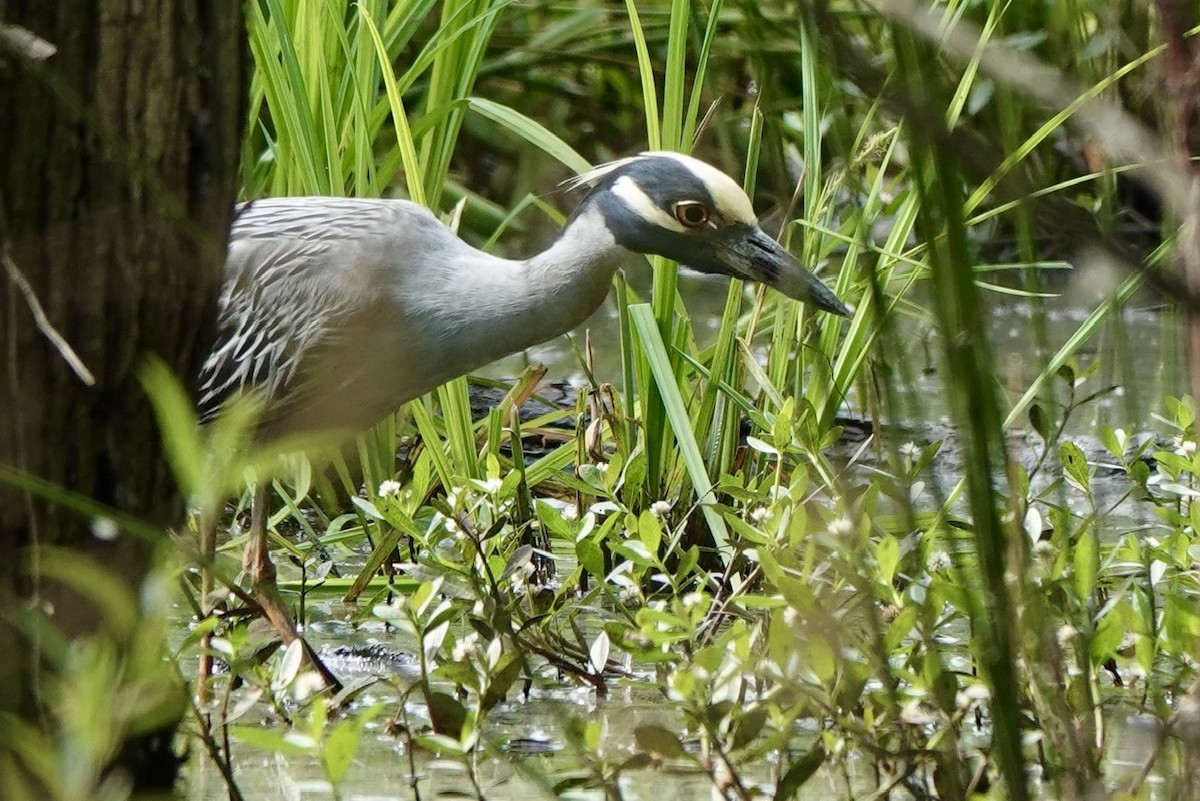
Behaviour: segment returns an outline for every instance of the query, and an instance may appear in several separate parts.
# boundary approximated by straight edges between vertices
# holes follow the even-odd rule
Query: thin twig
[[[96,380],[93,374],[86,366],[67,341],[55,328],[47,317],[34,289],[12,258],[6,243],[0,256],[4,264],[6,272],[10,280],[21,292],[38,328],[54,347],[81,381],[87,386],[95,386]]]

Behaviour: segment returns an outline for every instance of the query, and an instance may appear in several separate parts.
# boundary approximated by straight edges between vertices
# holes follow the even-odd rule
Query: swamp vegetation
[[[236,590],[220,590],[220,613],[200,619],[193,521],[174,532],[175,551],[137,591],[56,552],[36,564],[104,603],[97,634],[66,641],[36,606],[17,619],[47,637],[49,729],[13,753],[56,799],[123,798],[136,790],[112,765],[125,733],[183,716],[175,750],[188,752],[184,797],[954,798],[1194,798],[1200,786],[1200,504],[1195,418],[1200,337],[1199,14],[1193,3],[1133,0],[559,3],[495,0],[251,0],[243,6],[251,61],[239,171],[241,199],[283,195],[407,196],[431,207],[478,247],[525,254],[551,238],[575,200],[558,183],[591,165],[649,148],[691,152],[743,178],[771,229],[855,311],[843,321],[739,282],[702,286],[671,264],[629,265],[592,329],[572,336],[568,401],[526,403],[545,391],[538,352],[503,366],[510,377],[481,408],[463,379],[407,406],[337,455],[258,453],[247,441],[255,410],[245,407],[202,430],[173,371],[153,362],[139,373],[155,407],[175,480],[196,509],[239,496],[214,569],[227,589],[237,587],[247,482],[259,478],[276,488],[272,532],[282,589],[342,687],[321,687],[297,647],[279,648]],[[8,481],[81,512],[101,535],[154,528],[7,470]],[[210,679],[213,703],[185,702],[204,636],[227,669]],[[1023,346],[998,358],[997,341],[1016,330]],[[40,797],[1,776],[4,798]]]

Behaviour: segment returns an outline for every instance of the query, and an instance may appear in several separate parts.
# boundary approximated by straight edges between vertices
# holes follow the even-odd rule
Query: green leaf
[[[1091,641],[1091,658],[1093,665],[1100,665],[1114,656],[1124,639],[1126,629],[1121,619],[1121,615],[1110,612],[1101,619],[1096,628],[1096,632]]]
[[[889,587],[894,579],[899,557],[899,541],[891,535],[884,535],[875,548],[875,556],[879,569],[881,581]]]
[[[432,727],[436,733],[458,739],[461,735],[467,712],[461,703],[454,697],[446,693],[438,691],[426,691],[426,697],[428,710]]]
[[[515,652],[507,651],[501,655],[496,664],[492,669],[487,690],[480,703],[481,710],[487,712],[505,699],[509,690],[521,675],[522,667],[522,662],[520,658]]]
[[[1100,439],[1107,451],[1115,457],[1123,462],[1125,454],[1125,436],[1123,430],[1120,435],[1111,427],[1103,424],[1100,428]]]
[[[785,801],[795,797],[804,784],[812,777],[825,761],[827,755],[823,746],[819,741],[802,757],[791,765],[778,783],[774,796],[775,801]]]
[[[1074,548],[1073,554],[1074,584],[1077,598],[1081,601],[1085,601],[1091,598],[1094,592],[1100,567],[1100,559],[1098,543],[1094,532],[1090,530],[1084,530]]]
[[[326,738],[322,760],[326,775],[331,784],[338,786],[346,774],[358,749],[361,727],[354,718],[339,722]]]
[[[599,747],[601,736],[601,725],[599,720],[592,719],[586,720],[576,717],[570,717],[564,728],[564,734],[567,740],[577,748],[586,752],[594,754]]]
[[[1050,440],[1051,426],[1041,405],[1034,402],[1029,408],[1028,415],[1030,423],[1033,428],[1043,440],[1048,442]]]
[[[652,556],[657,556],[662,540],[662,529],[660,521],[647,509],[638,516],[638,535],[648,551]]]
[[[768,715],[768,707],[758,704],[735,718],[730,744],[735,749],[741,749],[746,747],[758,736],[766,722]]]
[[[259,726],[235,725],[229,727],[229,732],[232,737],[245,744],[269,752],[290,755],[299,755],[309,753],[310,749],[306,748],[293,738],[287,738],[286,733],[275,729],[264,728]]]
[[[824,636],[815,633],[810,635],[806,645],[807,656],[809,665],[820,680],[826,684],[834,678],[837,666],[834,650],[831,644]]]
[[[1075,443],[1067,441],[1060,444],[1060,457],[1068,482],[1082,491],[1090,493],[1090,477],[1086,458],[1082,450]]]
[[[916,624],[920,609],[916,606],[906,606],[891,622],[886,630],[884,639],[887,652],[890,653],[900,646],[912,631]]]
[[[576,554],[580,564],[594,577],[601,578],[605,575],[604,562],[604,555],[601,547],[590,538],[581,540],[575,544]]]
[[[160,358],[148,356],[138,369],[138,376],[152,403],[168,458],[178,485],[185,495],[192,496],[201,490],[204,476],[205,449],[201,438],[194,404],[178,379]]]
[[[365,726],[384,709],[384,705],[379,703],[359,712],[337,724],[326,738],[323,747],[322,760],[327,778],[336,787],[341,783],[349,769],[358,750],[362,732]]]
[[[678,736],[673,732],[661,726],[649,724],[636,727],[634,731],[635,741],[640,749],[669,758],[682,757],[686,753]]]

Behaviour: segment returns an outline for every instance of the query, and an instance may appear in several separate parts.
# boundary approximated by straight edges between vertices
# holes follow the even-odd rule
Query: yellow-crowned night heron
[[[406,402],[498,358],[558,336],[580,323],[603,302],[617,266],[631,253],[662,255],[703,272],[722,273],[768,284],[784,294],[840,316],[849,312],[836,296],[758,227],[750,200],[734,180],[704,162],[675,153],[648,153],[600,166],[575,182],[594,186],[549,249],[526,260],[506,260],[468,246],[423,207],[408,201],[303,197],[259,200],[242,206],[233,226],[220,309],[220,337],[202,370],[201,416],[213,417],[232,396],[246,392],[260,393],[264,402],[262,438],[321,432],[353,433],[369,426]],[[286,643],[296,637],[289,616],[278,602],[266,540],[265,481],[254,498],[245,568],[257,596]],[[214,543],[211,525],[201,538],[206,558],[211,558]]]

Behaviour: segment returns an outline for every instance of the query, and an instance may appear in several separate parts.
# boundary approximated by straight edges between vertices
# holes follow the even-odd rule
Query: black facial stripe
[[[620,199],[610,193],[602,193],[596,199],[608,228],[621,246],[638,253],[661,255],[699,271],[717,273],[724,272],[708,229],[691,229],[685,233],[659,227],[628,211]]]

